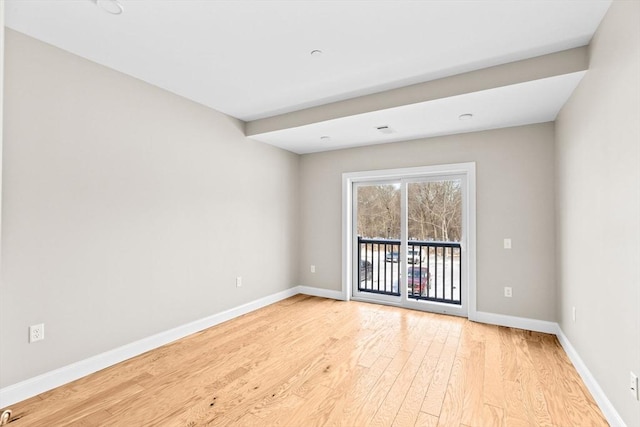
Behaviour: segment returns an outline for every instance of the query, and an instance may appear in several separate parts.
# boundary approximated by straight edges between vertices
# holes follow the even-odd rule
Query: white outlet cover
[[[512,297],[512,288],[510,287],[505,287],[504,290],[504,296],[507,297]]]
[[[31,343],[39,341],[44,340],[44,324],[36,324],[38,325],[33,325],[29,327],[29,343]]]
[[[505,238],[503,243],[504,247],[504,249],[511,249],[512,245],[511,240],[510,238]]]

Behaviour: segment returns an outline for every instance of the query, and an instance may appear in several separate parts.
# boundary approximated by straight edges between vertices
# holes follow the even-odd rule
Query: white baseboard
[[[77,362],[0,389],[0,409],[8,406],[70,382],[164,345],[221,323],[300,293],[298,286],[259,299],[207,317],[134,342]]]
[[[305,286],[299,286],[296,288],[298,291],[298,293],[325,298],[339,300],[345,300],[343,293],[340,291],[331,290],[320,288]]]
[[[608,398],[575,349],[571,344],[558,324],[556,335],[560,343],[597,403],[609,423],[613,427],[626,427],[625,423]]]
[[[482,323],[510,327],[543,333],[556,334],[558,328],[558,324],[554,322],[505,315],[486,312],[475,312],[475,313],[470,320]]]

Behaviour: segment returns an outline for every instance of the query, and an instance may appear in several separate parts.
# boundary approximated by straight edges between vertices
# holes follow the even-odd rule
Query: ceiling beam
[[[245,128],[245,135],[251,136],[355,115],[470,93],[587,70],[589,61],[587,46],[559,52],[464,73],[452,76],[331,103],[279,115],[247,122]]]

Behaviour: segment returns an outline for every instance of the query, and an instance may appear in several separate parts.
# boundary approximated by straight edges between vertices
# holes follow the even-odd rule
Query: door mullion
[[[408,249],[407,243],[408,235],[408,204],[407,183],[407,179],[401,179],[401,200],[400,204],[401,226],[401,242],[399,256],[399,261],[401,272],[401,276],[398,287],[403,305],[407,302],[407,289]]]

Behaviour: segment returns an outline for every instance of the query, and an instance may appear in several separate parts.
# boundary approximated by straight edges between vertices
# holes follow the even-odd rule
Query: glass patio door
[[[353,281],[352,298],[385,303],[424,310],[466,315],[463,293],[464,257],[464,203],[465,181],[463,176],[414,176],[395,180],[354,182],[353,187]]]
[[[407,286],[408,297],[420,301],[457,305],[461,304],[460,286],[462,272],[461,267],[462,215],[462,179],[450,177],[446,179],[441,178],[416,180],[407,183],[407,245],[408,249]]]
[[[373,295],[382,301],[396,301],[401,295],[401,267],[402,263],[401,250],[401,203],[402,197],[400,180],[390,182],[382,182],[357,184],[354,201],[356,203],[357,219],[356,223],[357,243],[357,265],[353,267],[356,274],[355,293],[369,295]]]

